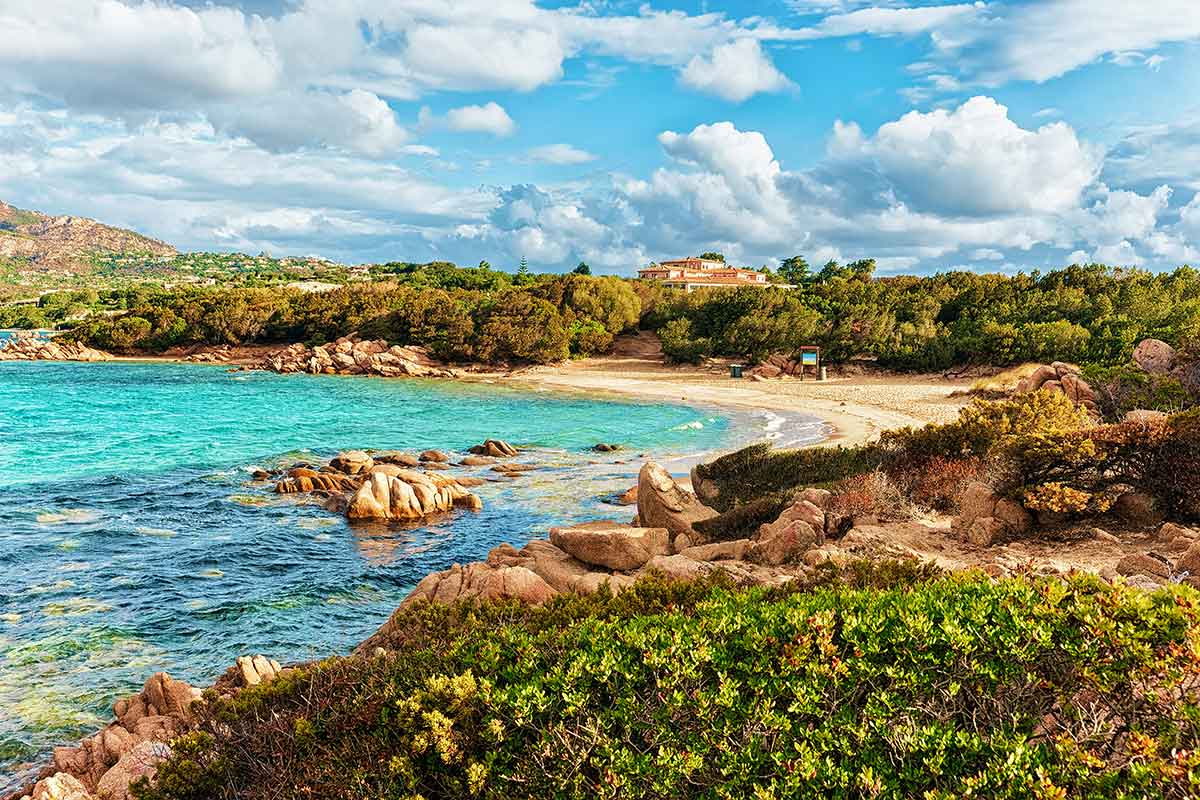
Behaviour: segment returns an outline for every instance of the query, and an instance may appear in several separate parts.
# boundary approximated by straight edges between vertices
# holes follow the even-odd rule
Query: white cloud
[[[1091,260],[1098,263],[1123,266],[1138,266],[1144,264],[1145,260],[1138,254],[1134,246],[1128,240],[1122,240],[1114,244],[1097,247],[1094,251]]]
[[[451,130],[463,132],[483,132],[502,137],[512,136],[518,127],[504,108],[495,102],[489,102],[483,105],[469,105],[449,110],[445,116],[445,124]]]
[[[955,110],[941,109],[926,113],[912,112],[881,127],[873,138],[865,136],[855,123],[837,125],[829,146],[831,157],[848,162],[866,161],[891,183],[899,198],[918,208],[951,214],[982,215],[1017,212],[1056,212],[1076,206],[1083,190],[1096,179],[1103,159],[1098,149],[1080,141],[1073,130],[1065,123],[1053,123],[1033,131],[1023,129],[1007,117],[1007,109],[989,97],[974,97]]]
[[[311,145],[321,145],[344,148],[375,157],[397,155],[409,137],[408,131],[399,124],[391,107],[382,99],[370,92],[355,89],[343,94],[324,92],[282,93],[261,98],[252,103],[222,105],[214,108],[209,116],[217,127],[234,135],[243,136],[271,150],[289,150]]]
[[[959,20],[942,34],[937,44],[947,56],[991,86],[1015,79],[1044,82],[1105,57],[1155,67],[1162,62],[1150,52],[1166,43],[1200,39],[1200,5],[1191,0],[1155,0],[1132,7],[1122,0],[1044,0],[1030,3],[989,3],[984,14]]]
[[[790,80],[779,71],[765,54],[756,40],[745,38],[717,46],[708,57],[696,55],[689,61],[680,74],[681,81],[689,87],[712,94],[733,102],[741,102],[760,92],[778,92],[793,86]]]
[[[533,160],[556,165],[572,165],[584,163],[596,160],[597,156],[589,152],[565,143],[559,143],[535,147],[529,150],[529,155]]]

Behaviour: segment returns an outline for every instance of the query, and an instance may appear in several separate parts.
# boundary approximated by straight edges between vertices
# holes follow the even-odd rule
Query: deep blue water
[[[520,546],[554,524],[590,518],[628,518],[632,510],[604,502],[631,484],[643,453],[666,459],[728,448],[780,426],[769,414],[740,417],[680,405],[618,402],[519,390],[499,385],[238,373],[201,365],[30,363],[0,363],[0,792],[32,761],[106,722],[109,705],[158,669],[206,685],[240,654],[261,652],[286,663],[346,651],[381,624],[412,586],[429,571],[480,558],[502,541]],[[528,459],[548,466],[516,481],[492,482],[478,489],[486,507],[410,528],[355,525],[297,498],[280,498],[249,477],[251,468],[326,457],[347,448],[463,450],[489,437],[535,448]],[[790,419],[789,438],[820,436],[819,424]],[[586,450],[599,441],[623,443],[626,451],[600,457]]]

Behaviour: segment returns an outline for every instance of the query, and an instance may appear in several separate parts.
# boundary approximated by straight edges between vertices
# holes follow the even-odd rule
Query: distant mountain
[[[144,254],[169,258],[177,254],[175,247],[129,230],[109,226],[88,218],[69,216],[50,216],[39,212],[22,210],[0,201],[0,257],[25,259],[33,269],[87,271],[92,265],[92,256],[102,254]]]

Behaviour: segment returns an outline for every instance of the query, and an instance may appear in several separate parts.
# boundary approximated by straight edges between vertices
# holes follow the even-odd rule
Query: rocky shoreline
[[[1045,522],[979,483],[968,486],[962,496],[957,519],[883,521],[872,515],[850,515],[827,489],[804,488],[774,521],[762,524],[748,538],[715,540],[701,531],[719,513],[704,503],[714,501],[716,488],[692,472],[697,494],[684,488],[659,464],[647,460],[622,502],[637,506],[631,521],[603,520],[550,529],[548,539],[534,539],[519,549],[506,544],[494,548],[484,560],[426,575],[376,632],[357,647],[354,654],[369,655],[385,644],[403,612],[415,603],[510,599],[537,605],[562,594],[619,593],[650,572],[678,579],[698,579],[720,570],[740,586],[779,585],[811,574],[826,564],[843,565],[857,559],[913,559],[952,569],[976,568],[997,577],[1014,573],[1064,574],[1081,566],[1060,561],[1069,545],[1058,544],[1043,559],[1017,553],[1007,543]],[[10,797],[25,800],[131,800],[130,785],[141,777],[152,779],[158,764],[171,755],[170,741],[195,725],[196,705],[285,675],[289,669],[262,655],[242,655],[210,688],[211,695],[163,673],[154,673],[139,692],[114,703],[112,723],[75,746],[57,748],[35,785]],[[483,503],[465,488],[485,482],[483,478],[450,475],[451,456],[431,449],[420,454],[348,451],[319,466],[301,465],[277,472],[260,471],[254,476],[281,494],[310,494],[350,520],[408,520],[461,508],[478,509]],[[1095,528],[1083,551],[1103,551],[1103,558],[1086,566],[1110,581],[1122,576],[1129,584],[1150,590],[1169,582],[1200,584],[1200,532],[1162,519],[1144,497],[1129,495],[1113,509],[1129,530],[1122,538]],[[488,440],[458,459],[458,466],[491,467],[498,479],[518,477],[538,465],[516,461],[522,451],[501,440]]]
[[[63,342],[29,331],[18,331],[10,338],[0,343],[0,361],[70,361],[93,362],[114,360],[112,355],[74,342]]]

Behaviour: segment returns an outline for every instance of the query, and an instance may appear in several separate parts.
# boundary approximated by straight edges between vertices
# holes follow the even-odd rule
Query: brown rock
[[[812,526],[802,520],[794,519],[781,528],[772,528],[770,538],[763,539],[761,530],[758,538],[751,547],[747,555],[748,560],[767,565],[776,566],[799,557],[818,543],[819,536]]]
[[[334,469],[345,474],[355,475],[369,470],[374,464],[373,459],[367,454],[359,449],[354,451],[347,451],[339,454],[331,460],[329,465]]]
[[[445,463],[449,461],[449,456],[443,452],[436,450],[426,450],[419,454],[419,461],[424,462]]]
[[[94,800],[94,796],[88,791],[86,786],[74,776],[65,772],[59,772],[36,783],[30,800]]]
[[[1139,343],[1133,351],[1133,360],[1138,367],[1149,373],[1169,373],[1175,366],[1177,362],[1177,355],[1175,350],[1167,343],[1157,339],[1146,339]]]
[[[974,520],[966,532],[965,539],[968,543],[978,547],[988,547],[1005,534],[1007,528],[1002,521],[994,517],[981,517]]]
[[[827,508],[832,497],[832,493],[828,490],[815,488],[806,488],[797,496],[797,500],[802,500],[811,503],[824,512]]]
[[[594,594],[603,586],[607,586],[614,595],[634,584],[636,580],[634,577],[618,573],[587,572],[574,580],[571,585],[571,590],[577,594]]]
[[[494,464],[496,460],[494,457],[488,456],[483,456],[471,455],[463,458],[459,463],[463,466],[482,466]]]
[[[781,531],[794,521],[799,520],[805,522],[817,533],[818,537],[814,544],[820,544],[824,541],[825,521],[825,514],[820,508],[809,501],[801,499],[785,510],[781,514],[774,523],[766,523],[761,526],[756,537],[759,540],[767,540],[774,537],[778,531]]]
[[[1159,559],[1149,555],[1134,553],[1126,556],[1119,561],[1116,567],[1117,573],[1124,576],[1141,575],[1162,578],[1169,578],[1171,573],[1171,567]]]
[[[115,765],[105,773],[98,783],[96,793],[101,800],[133,800],[129,788],[132,782],[141,777],[152,779],[157,770],[157,766],[171,756],[171,748],[163,742],[144,741],[138,744],[125,753]]]
[[[664,468],[653,462],[647,462],[639,472],[638,489],[638,524],[643,527],[667,528],[672,539],[679,534],[687,534],[694,544],[702,538],[693,529],[694,523],[717,516],[716,512],[700,503],[694,496],[680,488]]]
[[[390,451],[388,452],[378,453],[373,455],[373,459],[378,463],[393,464],[404,467],[416,467],[420,462],[417,456],[407,453]]]
[[[1192,575],[1200,575],[1200,542],[1193,542],[1184,553],[1177,561],[1175,568],[1176,572],[1185,573]]]
[[[744,560],[753,542],[749,539],[739,539],[737,540],[725,541],[704,545],[693,546],[681,550],[680,554],[697,561],[736,560]]]
[[[1121,519],[1133,525],[1141,527],[1150,527],[1158,525],[1163,521],[1163,514],[1158,510],[1156,500],[1148,494],[1138,492],[1128,492],[1118,497],[1111,511]]]
[[[621,505],[634,505],[637,503],[638,491],[638,487],[635,485],[619,496],[617,502]]]
[[[671,552],[669,533],[666,528],[643,528],[626,526],[607,521],[568,528],[551,528],[550,541],[557,547],[585,563],[622,571],[635,570],[657,555],[665,555]]]
[[[642,569],[642,573],[653,572],[660,572],[672,579],[681,580],[693,580],[703,577],[713,571],[714,567],[710,563],[694,560],[682,554],[674,555],[658,555],[648,561]]]
[[[174,716],[184,720],[191,720],[191,705],[202,697],[202,691],[182,681],[176,680],[162,671],[152,675],[144,684],[142,695],[148,705],[158,710],[159,714]]]

